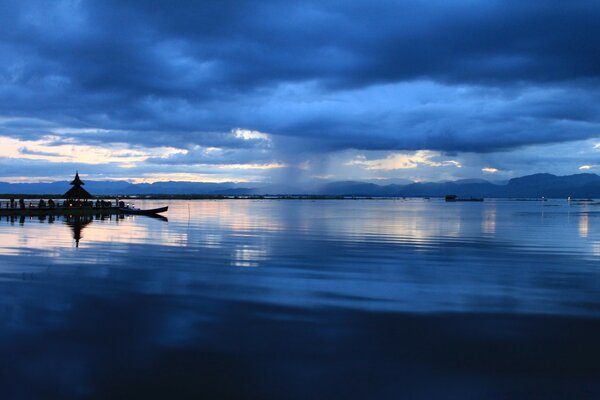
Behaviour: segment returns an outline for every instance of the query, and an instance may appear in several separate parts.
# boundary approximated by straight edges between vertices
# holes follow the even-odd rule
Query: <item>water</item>
[[[406,398],[415,399],[600,398],[600,207],[553,200],[546,202],[487,201],[483,203],[450,203],[436,200],[254,200],[170,201],[167,221],[140,216],[87,221],[56,219],[1,220],[0,232],[0,396],[7,399],[132,398],[298,399],[313,398]],[[153,209],[165,201],[137,201],[136,206]]]

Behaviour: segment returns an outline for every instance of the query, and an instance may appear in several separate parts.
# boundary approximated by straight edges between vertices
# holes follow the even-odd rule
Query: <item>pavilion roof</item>
[[[73,186],[70,190],[66,192],[63,196],[66,199],[89,199],[94,197],[86,190],[80,186]]]
[[[77,171],[74,180],[70,182],[70,185],[78,186],[82,186],[86,184],[82,181],[81,180],[78,174],[78,172]]]

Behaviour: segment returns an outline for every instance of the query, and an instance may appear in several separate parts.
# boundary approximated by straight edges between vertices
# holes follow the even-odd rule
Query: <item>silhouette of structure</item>
[[[44,199],[40,199],[37,205],[30,201],[27,208],[23,198],[19,199],[18,209],[15,202],[6,202],[7,205],[5,209],[0,203],[0,216],[27,216],[72,215],[88,216],[95,215],[114,215],[118,214],[155,216],[168,211],[168,206],[151,209],[141,209],[131,206],[117,200],[114,206],[111,201],[97,200],[95,203],[89,200],[96,198],[82,187],[86,184],[80,178],[77,171],[75,177],[70,183],[73,187],[62,196],[66,200],[62,203],[49,199],[47,203]]]
[[[82,237],[82,230],[88,225],[93,222],[94,218],[90,216],[67,216],[65,220],[65,224],[71,228],[74,240],[75,240],[77,249],[79,247],[79,243]]]
[[[70,183],[73,187],[62,196],[69,202],[76,201],[88,200],[94,197],[89,192],[82,187],[85,183],[79,178],[78,172],[76,172],[75,178]]]

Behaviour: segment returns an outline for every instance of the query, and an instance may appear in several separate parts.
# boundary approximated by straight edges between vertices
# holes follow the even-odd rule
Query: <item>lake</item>
[[[168,221],[133,215],[81,221],[63,218],[11,220],[4,217],[0,223],[0,396],[4,399],[130,399],[134,398],[283,399],[589,399],[600,397],[600,206],[570,203],[565,200],[533,201],[486,200],[482,203],[446,203],[439,199],[386,199],[378,200],[271,200],[137,201],[135,205],[145,209],[169,204]]]

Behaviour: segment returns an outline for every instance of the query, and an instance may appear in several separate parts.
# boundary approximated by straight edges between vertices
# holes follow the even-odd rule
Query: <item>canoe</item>
[[[130,207],[120,208],[119,211],[125,214],[144,215],[153,215],[163,213],[169,210],[167,205],[166,207],[162,207],[153,209],[142,209]]]
[[[18,208],[4,208],[0,209],[0,217],[17,217],[24,216],[29,217],[58,216],[62,215],[69,216],[83,216],[106,215],[126,214],[145,215],[154,215],[168,211],[168,206],[159,208],[145,210],[131,207],[108,207],[104,208],[88,207],[66,207],[44,208],[26,208],[22,209]]]

